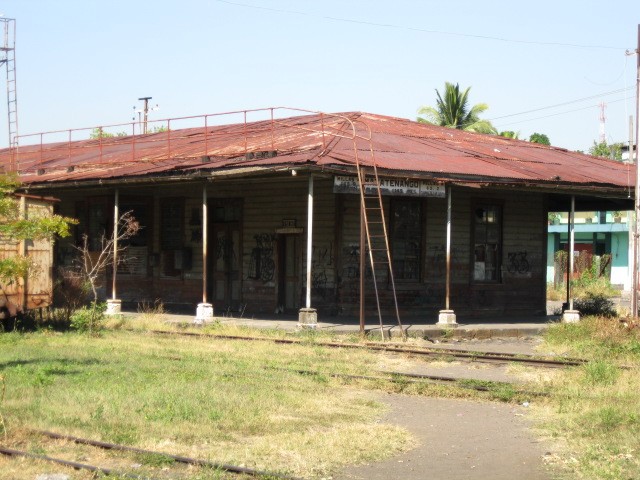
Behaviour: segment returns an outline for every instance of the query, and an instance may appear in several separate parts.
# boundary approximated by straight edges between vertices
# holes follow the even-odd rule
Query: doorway
[[[282,234],[278,236],[278,311],[288,313],[292,313],[298,310],[300,305],[299,298],[299,288],[300,252],[299,248],[300,240],[300,235],[294,234]]]
[[[208,288],[217,311],[230,313],[240,311],[242,301],[242,240],[241,227],[242,203],[238,200],[212,201],[213,206],[211,214],[210,233],[211,243],[208,268],[211,273]]]

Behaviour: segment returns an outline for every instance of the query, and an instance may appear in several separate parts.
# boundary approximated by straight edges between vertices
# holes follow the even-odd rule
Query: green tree
[[[488,105],[482,103],[469,107],[468,102],[470,87],[461,92],[459,85],[445,82],[444,96],[436,89],[437,98],[436,101],[436,107],[424,106],[418,110],[418,114],[425,116],[417,119],[419,122],[480,133],[494,134],[498,132],[489,121],[480,119],[478,116],[488,109]]]
[[[530,138],[529,136],[529,141],[533,143],[536,143],[550,146],[551,144],[549,139],[547,135],[539,133],[535,133],[531,134]]]
[[[506,138],[515,139],[519,139],[520,137],[520,132],[510,131],[503,131],[499,133],[499,135]]]
[[[622,143],[607,144],[607,141],[598,143],[595,140],[592,147],[590,147],[588,153],[591,155],[609,158],[620,161],[622,160]]]
[[[118,132],[115,134],[107,132],[104,131],[102,127],[97,127],[93,129],[92,130],[90,134],[90,139],[110,138],[115,137],[123,137],[129,135],[125,132]]]
[[[15,176],[3,174],[0,177],[0,238],[3,242],[14,243],[24,240],[39,240],[46,239],[53,240],[56,236],[65,237],[69,235],[69,225],[77,222],[73,219],[51,214],[39,213],[26,218],[20,210],[20,200],[14,195],[20,184]],[[16,255],[0,260],[0,284],[6,286],[16,283],[19,279],[27,277],[35,273],[35,267],[30,258],[20,255]]]
[[[90,134],[90,139],[110,138],[117,137],[124,137],[130,135],[124,131],[113,133],[104,131],[102,127],[97,127],[93,128]],[[169,129],[165,126],[161,125],[159,126],[155,126],[148,128],[147,133],[149,134],[166,132]]]

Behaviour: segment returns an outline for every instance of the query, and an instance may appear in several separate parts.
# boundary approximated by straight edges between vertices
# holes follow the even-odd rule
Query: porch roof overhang
[[[140,135],[40,144],[0,150],[0,163],[6,171],[15,169],[27,190],[187,181],[207,181],[278,174],[292,170],[329,174],[355,174],[357,162],[365,167],[377,163],[381,175],[421,179],[436,183],[483,189],[488,188],[536,190],[550,194],[549,210],[564,211],[571,195],[576,195],[578,208],[608,205],[617,210],[632,208],[634,166],[615,161],[528,142],[433,126],[402,119],[364,113],[308,115],[240,124],[192,128]]]

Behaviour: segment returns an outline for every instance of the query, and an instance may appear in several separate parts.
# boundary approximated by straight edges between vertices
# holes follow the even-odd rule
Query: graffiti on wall
[[[507,271],[512,274],[526,274],[530,273],[530,265],[527,256],[527,251],[521,251],[517,252],[509,252],[507,255]]]
[[[436,245],[428,247],[426,260],[427,266],[427,275],[437,278],[446,276],[446,249],[445,245]],[[468,265],[453,261],[457,258],[461,258],[460,252],[458,248],[452,246],[451,251],[451,270],[453,271],[466,273],[468,270]]]
[[[312,245],[312,261],[311,265],[312,277],[312,288],[316,294],[320,295],[322,298],[326,298],[328,293],[329,287],[328,283],[329,276],[328,271],[333,268],[333,244],[330,242],[328,246],[324,245]]]
[[[274,234],[264,233],[254,235],[255,245],[252,249],[247,276],[251,279],[261,280],[265,283],[272,281],[274,278],[275,272],[274,249],[276,238]]]
[[[355,279],[359,278],[360,262],[360,248],[359,244],[350,244],[343,248],[343,255],[344,261],[343,266],[342,277],[346,279]]]

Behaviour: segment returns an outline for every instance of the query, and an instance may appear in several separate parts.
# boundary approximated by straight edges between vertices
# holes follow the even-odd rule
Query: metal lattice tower
[[[603,102],[599,104],[600,111],[599,120],[599,130],[600,128],[599,135],[599,142],[602,143],[606,143],[606,133],[605,126],[606,118],[605,114],[606,104]]]
[[[0,66],[6,67],[7,93],[8,135],[10,147],[17,147],[18,137],[17,87],[16,78],[15,44],[16,36],[16,23],[15,19],[5,18],[0,18],[3,31],[3,39],[0,48]]]

